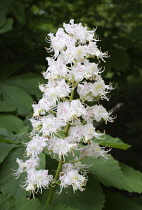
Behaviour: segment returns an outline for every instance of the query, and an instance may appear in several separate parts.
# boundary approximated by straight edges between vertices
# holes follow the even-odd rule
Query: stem
[[[75,87],[74,87],[71,93],[70,100],[68,101],[72,101],[74,97]]]
[[[84,159],[77,159],[79,160],[71,161],[65,161],[65,163],[75,163],[80,161]]]
[[[53,196],[55,192],[55,187],[56,189],[57,184],[56,182],[58,181],[61,169],[62,169],[63,161],[63,157],[62,157],[58,164],[58,165],[54,179],[55,183],[54,186],[51,187],[49,193],[48,198],[46,203],[46,207],[47,206],[51,203]],[[68,122],[65,128],[64,133],[67,138],[67,136],[69,131],[70,125],[70,123]],[[72,87],[73,87],[70,97],[70,101],[72,101],[74,97],[75,89],[74,85],[72,82]]]
[[[90,92],[84,96],[78,99],[80,100],[84,99],[88,96],[91,95],[91,92]]]
[[[67,123],[66,127],[64,132],[66,137],[67,137],[70,126],[70,123]]]
[[[75,82],[72,83],[72,88],[73,88],[71,92],[70,99],[69,101],[72,101],[74,97],[75,90],[76,86]]]
[[[56,185],[55,183],[55,186],[51,187],[48,197],[46,204],[47,205],[49,205],[51,202],[55,191]],[[62,167],[63,162],[62,161],[61,159],[58,164],[58,165],[54,179],[56,183],[57,180],[58,182],[60,172]]]

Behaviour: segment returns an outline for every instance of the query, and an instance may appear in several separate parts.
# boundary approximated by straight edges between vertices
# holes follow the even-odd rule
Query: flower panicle
[[[46,50],[53,53],[53,57],[47,57],[48,67],[46,71],[42,73],[43,77],[47,80],[47,84],[40,84],[39,88],[43,94],[42,98],[38,102],[33,104],[33,117],[30,119],[33,129],[30,135],[30,141],[26,145],[25,161],[17,158],[16,161],[19,167],[15,173],[18,179],[21,173],[26,172],[27,174],[26,180],[24,186],[26,190],[33,193],[42,192],[42,188],[48,189],[56,186],[57,184],[60,185],[60,194],[63,189],[72,186],[74,192],[77,190],[83,191],[87,181],[88,181],[87,174],[91,165],[87,165],[83,162],[87,157],[91,156],[95,158],[101,158],[108,159],[107,151],[97,143],[94,142],[93,139],[101,139],[104,135],[97,131],[93,124],[94,121],[99,122],[102,120],[112,122],[114,118],[100,103],[100,100],[109,99],[108,94],[113,88],[111,84],[106,85],[104,80],[102,79],[101,74],[104,70],[100,66],[100,61],[105,61],[104,59],[108,57],[108,52],[103,52],[98,48],[97,43],[99,40],[96,36],[96,29],[89,30],[80,23],[75,24],[73,19],[68,24],[64,23],[63,28],[59,28],[56,34],[49,33],[46,40],[51,46]],[[54,178],[47,169],[40,169],[40,154],[42,153],[46,154],[60,162]],[[95,62],[91,61],[95,58]],[[94,105],[89,105],[90,103]]]

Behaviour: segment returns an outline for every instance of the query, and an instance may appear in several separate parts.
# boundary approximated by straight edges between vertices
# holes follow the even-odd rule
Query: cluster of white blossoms
[[[95,37],[95,30],[89,31],[88,32],[87,27],[83,27],[81,23],[77,24],[74,24],[74,20],[70,20],[69,24],[63,24],[63,28],[59,28],[56,35],[50,33],[48,37],[48,42],[50,42],[50,48],[47,50],[52,53],[53,57],[47,57],[48,65],[47,71],[43,72],[44,79],[47,79],[47,84],[41,84],[39,87],[43,95],[37,104],[33,104],[33,109],[34,111],[32,119],[30,120],[33,127],[33,130],[30,135],[31,141],[26,144],[26,150],[25,155],[27,159],[25,162],[20,159],[16,159],[19,167],[15,174],[18,176],[25,171],[27,175],[24,187],[25,187],[27,191],[35,192],[42,191],[42,188],[48,188],[53,187],[57,184],[60,185],[60,193],[65,188],[72,186],[74,192],[77,190],[83,191],[83,187],[87,181],[87,174],[88,170],[86,165],[81,162],[81,161],[90,156],[97,158],[102,157],[107,159],[107,151],[97,143],[93,140],[103,138],[103,135],[97,131],[93,125],[94,121],[98,122],[102,120],[112,122],[113,118],[109,112],[100,104],[100,100],[108,98],[107,94],[113,89],[110,83],[107,86],[101,76],[102,71],[99,65],[100,61],[108,57],[107,53],[103,53],[97,46],[97,41]],[[44,169],[39,169],[40,161],[39,154],[44,153],[59,161],[60,165],[60,170],[58,169],[55,176],[49,174],[49,171]],[[94,58],[98,63],[92,62]]]

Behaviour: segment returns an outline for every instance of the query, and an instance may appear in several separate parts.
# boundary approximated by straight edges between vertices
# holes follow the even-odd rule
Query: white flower
[[[62,58],[61,57],[60,55],[56,61],[53,59],[49,57],[46,58],[46,59],[48,62],[49,67],[48,68],[46,72],[43,72],[43,75],[45,79],[52,80],[59,79],[57,78],[62,77],[66,78],[68,74],[69,70],[66,65],[66,64]]]
[[[66,173],[70,171],[75,169],[74,164],[70,163],[64,163],[62,166],[62,172],[65,172]]]
[[[96,42],[90,42],[88,46],[87,45],[88,56],[92,56],[90,55],[95,56],[98,58],[99,58],[104,61],[103,57],[104,58],[108,58],[108,57],[107,53],[104,53],[99,50],[96,44]]]
[[[60,52],[64,51],[65,47],[68,46],[74,46],[76,41],[74,38],[65,33],[63,28],[59,28],[56,34],[56,36],[55,36],[51,33],[49,34],[50,38],[51,45],[50,49],[51,51],[53,50],[55,54],[54,53],[54,58],[57,58]]]
[[[27,146],[26,149],[27,156],[36,156],[42,152],[43,150],[47,145],[47,140],[49,139],[42,137],[44,136],[35,135],[30,142],[26,143]]]
[[[78,160],[78,157],[75,158],[76,161],[78,162],[76,162],[74,164],[75,169],[77,169],[80,173],[86,175],[89,172],[88,169],[90,165],[84,164],[81,163],[81,161]],[[78,161],[77,161],[78,160]]]
[[[91,83],[83,82],[82,84],[78,84],[77,93],[78,91],[79,96],[85,100],[89,101],[93,101],[93,97],[91,95],[92,94],[91,90],[91,86],[92,84]],[[90,95],[87,95],[88,94],[90,93]]]
[[[99,133],[95,131],[95,128],[92,123],[88,123],[84,125],[82,125],[82,132],[83,130],[82,134],[84,138],[85,143],[86,142],[94,137],[98,139],[101,139],[99,138],[103,135],[101,134],[99,134]]]
[[[113,89],[111,85],[105,85],[104,80],[100,78],[99,79],[99,80],[92,84],[91,87],[91,91],[93,96],[95,97],[100,96],[102,98],[103,98],[107,99],[106,94],[108,93]]]
[[[95,142],[91,141],[90,144],[85,147],[84,146],[81,150],[80,158],[83,158],[87,156],[93,156],[95,158],[102,157],[107,159],[107,154],[110,150],[105,151],[104,149],[100,147],[98,143],[93,143]]]
[[[43,98],[39,100],[38,104],[34,104],[32,105],[34,112],[33,116],[35,117],[39,117],[41,115],[45,115],[45,113],[46,113],[50,110],[55,106],[56,106],[56,101],[51,100],[49,101],[47,97],[43,97]]]
[[[97,121],[98,122],[102,120],[103,119],[106,121],[104,122],[110,121],[108,122],[113,122],[114,117],[109,116],[111,115],[111,112],[107,112],[107,110],[101,105],[95,105],[90,107],[88,105],[87,109],[86,107],[87,115],[82,117],[89,122],[92,120],[90,119],[93,119]]]
[[[70,20],[70,24],[66,24],[64,23],[63,25],[67,33],[72,36],[76,38],[75,39],[80,41],[80,42],[84,44],[87,42],[85,41],[90,41],[94,40],[94,30],[90,31],[87,31],[87,27],[83,27],[81,23],[77,24],[74,24],[74,20],[72,20],[74,19]]]
[[[71,91],[70,87],[69,86],[65,81],[65,79],[61,79],[59,80],[55,80],[57,81],[51,80],[50,81],[49,79],[48,84],[44,85],[40,85],[39,87],[42,92],[44,92],[44,96],[47,98],[48,98],[50,104],[50,101],[55,104],[58,99],[61,98],[68,96]]]
[[[32,125],[33,129],[33,133],[40,130],[42,123],[40,119],[41,118],[31,118],[30,121]]]
[[[71,126],[69,132],[70,136],[73,138],[74,138],[75,141],[80,142],[80,141],[83,137],[83,134],[82,125],[77,125],[75,126]]]
[[[86,183],[86,177],[83,177],[85,176],[79,174],[78,171],[79,170],[72,170],[66,173],[64,171],[64,173],[62,176],[61,174],[59,179],[61,182],[60,187],[60,191],[61,193],[62,189],[67,187],[71,185],[72,185],[73,189],[74,192],[79,189],[81,191],[85,190],[82,188]]]
[[[70,74],[70,78],[72,78],[73,77],[76,82],[80,82],[81,81],[84,79],[84,73],[85,69],[84,71],[85,66],[84,65],[83,66],[81,62],[77,62],[76,65],[72,66],[71,69]]]
[[[48,144],[48,149],[53,151],[53,153],[57,154],[59,157],[60,160],[62,157],[63,155],[63,157],[68,155],[69,152],[73,152],[73,150],[77,148],[77,144],[75,143],[67,143],[69,142],[65,139],[67,138],[63,139],[57,137],[53,137],[52,140],[51,138]]]
[[[65,124],[62,119],[58,118],[59,117],[54,117],[54,115],[48,115],[43,117],[42,117],[41,121],[42,123],[42,127],[40,131],[43,135],[43,136],[47,136],[54,133],[58,132],[58,130],[60,130],[62,126],[65,126]]]
[[[80,100],[72,100],[71,102],[65,101],[66,102],[61,102],[58,104],[57,111],[57,117],[60,119],[64,120],[66,122],[74,120],[78,119],[76,118],[86,114],[86,111],[84,107],[81,103]]]
[[[87,54],[86,46],[78,46],[76,47],[75,47],[71,49],[73,56],[75,60],[75,62],[82,61]]]
[[[101,72],[102,74],[101,68],[98,68],[98,63],[97,65],[94,61],[94,63],[90,63],[88,59],[85,59],[84,62],[84,68],[85,66],[84,70],[85,69],[84,73],[84,77],[87,79],[91,80],[96,78]]]
[[[73,120],[76,119],[76,118],[86,114],[86,111],[84,107],[80,101],[81,100],[72,100],[70,103],[70,107],[68,111],[69,120]]]
[[[75,139],[77,140],[75,141],[80,141],[81,139],[84,140],[85,143],[89,140],[93,138],[94,137],[98,139],[101,139],[99,138],[103,135],[95,131],[95,128],[92,123],[88,123],[84,125],[78,125],[71,127],[69,132],[71,136]]]
[[[42,191],[42,188],[48,188],[50,184],[50,183],[53,179],[53,176],[52,175],[48,175],[48,170],[39,170],[31,169],[27,171],[28,175],[27,177],[26,184],[23,186],[26,186],[26,190],[29,191],[34,191],[36,188],[37,192],[38,190]]]
[[[104,98],[107,99],[108,99],[106,95],[108,93],[113,89],[111,85],[105,85],[104,81],[100,78],[98,78],[100,79],[92,84],[92,83],[83,82],[83,83],[78,85],[77,91],[81,98],[83,98],[88,101],[94,101],[96,96],[96,101],[98,96],[99,97],[102,99]],[[88,94],[90,95],[87,95]]]
[[[36,186],[33,184],[29,183],[26,188],[26,191],[31,191],[33,194],[36,189]]]
[[[22,162],[24,161],[18,158],[16,160],[17,164],[18,162],[19,168],[16,170],[13,171],[17,171],[13,174],[18,178],[20,174],[24,172],[30,170],[28,169],[34,168],[34,169],[39,167],[40,160],[39,157],[35,156],[37,157],[33,157],[29,159],[24,162]]]

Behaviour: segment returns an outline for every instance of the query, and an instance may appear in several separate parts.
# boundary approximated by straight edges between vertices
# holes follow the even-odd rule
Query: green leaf
[[[23,157],[24,152],[24,148],[16,148],[18,149],[13,149],[13,150],[9,152],[9,154],[5,159],[2,165],[1,170],[1,175],[0,184],[1,190],[3,194],[9,194],[13,195],[18,198],[22,198],[20,197],[29,195],[29,193],[24,189],[20,186],[25,182],[25,174],[21,174],[20,177],[21,178],[16,179],[14,175],[14,169],[15,171],[18,167],[18,165],[16,162],[16,158],[18,158],[22,159]]]
[[[0,135],[6,139],[10,140],[14,140],[15,139],[15,135],[11,132],[9,131],[5,128],[0,128]]]
[[[10,133],[12,132],[5,130],[7,129],[1,128],[0,129],[0,142],[11,144],[21,144],[22,146],[23,142],[25,143],[29,142],[30,138],[29,137],[28,131],[28,127],[25,127],[16,134]]]
[[[36,198],[32,199],[20,198],[22,199],[17,199],[15,205],[15,210],[32,210],[30,209],[36,210],[40,210],[40,209],[44,210],[48,209],[47,210],[49,209],[46,207],[41,205],[40,203]]]
[[[16,110],[16,106],[13,104],[9,103],[9,101],[0,101],[0,112],[8,112],[15,111]]]
[[[103,206],[104,206],[105,198],[102,189],[100,185],[96,180],[94,181],[93,177],[89,176],[89,180],[87,184],[86,189],[82,192],[81,192],[78,190],[74,193],[71,187],[62,190],[61,194],[55,193],[53,198],[52,203],[58,205],[63,204],[72,208],[76,208],[80,210],[85,210],[87,209],[92,210],[96,209],[97,210],[102,210]],[[49,190],[43,190],[43,194],[42,195],[38,195],[38,199],[43,203],[46,203],[48,196]],[[59,188],[58,189],[59,191]]]
[[[6,81],[7,84],[17,86],[21,88],[23,90],[29,94],[34,95],[39,98],[42,95],[40,90],[39,89],[39,83],[45,83],[45,81],[42,76],[34,73],[26,73],[19,76],[15,77],[14,77]]]
[[[16,134],[13,134],[13,133],[4,128],[0,128],[0,142],[12,144],[17,144],[21,143],[21,137],[23,142],[24,141],[25,135],[29,135],[27,133],[27,129],[25,126],[24,129],[20,130],[21,131]]]
[[[104,137],[101,139],[100,140],[93,138],[93,140],[95,143],[99,143],[99,145],[103,146],[107,146],[120,149],[124,149],[125,150],[131,147],[132,146],[125,143],[121,140],[119,138],[115,138],[109,135],[105,134],[104,133]]]
[[[1,209],[4,210],[29,210],[33,209],[34,210],[38,210],[40,209],[45,210],[49,208],[46,207],[41,205],[39,201],[35,198],[33,199],[29,199],[24,197],[16,199],[15,200],[14,196],[10,195],[0,195],[0,199]]]
[[[6,79],[10,77],[12,75],[17,72],[18,74],[18,71],[22,70],[25,66],[26,64],[26,60],[25,62],[20,60],[20,62],[16,61],[18,62],[10,63],[4,63],[6,64],[2,66],[1,70],[0,74],[1,72],[1,81],[3,80],[5,84],[7,84],[7,80]]]
[[[0,115],[0,120],[1,118],[0,123],[0,127],[3,128],[7,128],[9,131],[16,132],[20,131],[24,126],[24,122],[19,118],[13,115],[7,114],[5,115]]]
[[[1,1],[0,6],[0,26],[2,30],[3,27],[6,23],[7,19],[6,18],[7,14],[11,7],[14,1],[15,0],[4,0],[6,1]]]
[[[0,205],[2,210],[14,210],[15,209],[14,204],[15,200],[13,196],[11,195],[2,195],[1,193],[0,198]]]
[[[116,187],[116,185],[121,185],[121,180],[123,179],[123,175],[120,167],[118,161],[117,161],[112,158],[105,160],[107,159],[97,159],[90,157],[87,159],[86,160],[89,165],[92,164],[92,165],[89,169],[90,172],[94,175],[95,179],[95,180],[99,180],[101,182],[105,185],[108,186],[112,186]]]
[[[134,169],[123,164],[118,165],[120,163],[112,158],[106,160],[102,159],[95,159],[91,157],[90,157],[85,161],[89,164],[93,164],[92,165],[89,169],[90,172],[94,175],[95,179],[96,180],[100,181],[102,183],[107,186],[112,186],[122,190],[122,189],[128,191],[128,192],[132,192],[141,193],[142,191],[142,173]]]
[[[13,105],[16,106],[18,114],[23,115],[27,115],[31,110],[31,106],[33,102],[33,100],[31,96],[24,91],[18,87],[12,85],[2,84],[1,83],[1,88],[3,100],[8,101]]]
[[[114,210],[112,209],[119,210],[141,210],[142,208],[142,206],[138,204],[130,199],[118,193],[112,192],[106,192],[106,201],[104,210]]]
[[[120,165],[124,178],[123,177],[125,184],[125,186],[128,186],[126,187],[129,192],[133,192],[142,193],[142,173],[140,171],[133,169],[133,168],[126,165],[122,163],[118,164]]]
[[[23,142],[26,143],[30,141],[28,130],[28,127],[24,127],[21,131],[20,129],[20,133],[19,131],[15,136],[16,141],[22,142],[23,144]]]
[[[12,30],[13,22],[14,22],[13,18],[8,18],[5,24],[5,26],[4,24],[2,28],[0,28],[0,34],[2,34],[11,30]]]
[[[11,150],[16,147],[16,145],[3,143],[0,143],[0,163],[3,162],[3,161],[8,154],[10,150]]]
[[[66,200],[66,205],[70,205],[70,206],[84,210],[88,209],[91,210],[97,209],[98,210],[102,210],[103,206],[104,206],[105,198],[101,187],[99,183],[95,180],[95,181],[90,178],[92,177],[89,177],[89,180],[86,187],[85,191],[81,192],[79,190],[75,193],[74,194],[72,189],[71,189],[69,194],[65,192],[67,191],[65,189],[61,196],[64,196],[65,202]],[[58,199],[60,200],[59,196]]]
[[[49,208],[53,210],[78,210],[80,209],[70,207],[63,204],[58,204],[60,205],[49,205],[49,207],[47,209]]]
[[[15,144],[17,143],[12,140],[10,140],[6,139],[1,136],[0,137],[0,142],[3,143],[11,144]]]

